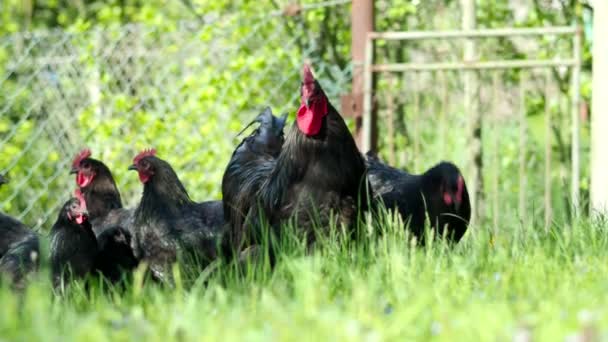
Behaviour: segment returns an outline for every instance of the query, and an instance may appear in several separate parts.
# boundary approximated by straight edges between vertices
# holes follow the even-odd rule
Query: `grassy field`
[[[47,274],[43,271],[22,296],[4,287],[0,292],[0,341],[102,341],[143,340],[147,341],[194,340],[246,341],[255,340],[313,341],[322,340],[376,341],[393,340],[492,341],[529,340],[560,341],[593,336],[600,339],[608,339],[608,236],[604,222],[580,221],[572,225],[559,225],[547,234],[540,228],[522,227],[516,223],[504,226],[494,238],[485,227],[473,227],[457,247],[439,243],[424,247],[412,247],[395,224],[384,224],[389,233],[356,245],[345,243],[326,243],[311,255],[306,255],[301,248],[293,248],[282,256],[276,269],[272,272],[262,265],[243,274],[226,265],[213,274],[200,276],[194,286],[184,286],[179,280],[173,290],[141,282],[141,273],[136,274],[132,284],[125,290],[95,288],[89,293],[78,283],[63,298],[52,294]]]

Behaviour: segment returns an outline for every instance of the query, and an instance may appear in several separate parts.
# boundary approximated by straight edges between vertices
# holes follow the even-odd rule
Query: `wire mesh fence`
[[[86,146],[92,149],[94,158],[104,161],[113,172],[127,206],[135,205],[142,189],[135,175],[126,172],[135,151],[147,147],[157,147],[160,157],[170,162],[195,200],[219,199],[222,173],[237,142],[236,133],[266,106],[271,106],[275,114],[285,112],[294,113],[299,101],[300,70],[303,61],[309,58],[322,82],[332,101],[338,103],[340,93],[349,87],[351,76],[350,65],[340,68],[317,59],[311,53],[315,48],[315,41],[306,30],[294,31],[281,16],[250,18],[234,15],[213,19],[206,23],[182,23],[170,29],[136,25],[105,28],[82,32],[54,31],[18,34],[0,38],[0,148],[3,157],[0,172],[9,174],[12,182],[1,190],[0,208],[35,227],[49,227],[59,207],[68,197],[75,184],[69,173],[72,158],[78,150]]]

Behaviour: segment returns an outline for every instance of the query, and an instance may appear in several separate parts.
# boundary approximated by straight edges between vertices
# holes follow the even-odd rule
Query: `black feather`
[[[384,204],[389,209],[397,209],[403,220],[407,223],[410,230],[419,240],[423,241],[425,223],[429,223],[436,236],[445,236],[451,241],[458,242],[466,232],[470,218],[471,210],[468,192],[463,178],[463,187],[462,200],[459,206],[444,204],[442,196],[442,187],[448,190],[457,187],[457,177],[462,177],[460,171],[454,164],[447,162],[441,162],[420,175],[413,175],[382,163],[379,159],[367,157],[368,168],[368,177],[375,194]],[[426,221],[428,216],[430,222]],[[447,232],[444,231],[447,226]]]
[[[147,156],[141,160],[150,164],[154,174],[144,186],[144,190],[140,203],[135,211],[135,216],[133,228],[133,249],[137,259],[147,262],[155,278],[162,280],[168,280],[172,277],[168,269],[181,256],[194,257],[197,261],[197,266],[205,266],[218,256],[218,246],[221,240],[224,227],[222,201],[212,201],[197,203],[191,200],[186,190],[173,169],[167,162],[154,156]]]
[[[343,224],[353,229],[355,221],[359,218],[359,211],[368,209],[368,192],[370,188],[367,183],[365,162],[356,145],[354,140],[343,119],[334,107],[328,102],[328,113],[323,119],[320,131],[315,136],[308,136],[302,133],[295,122],[290,130],[272,171],[260,190],[265,212],[272,226],[278,229],[280,224],[293,217],[295,221],[295,226],[307,235],[309,243],[316,239],[312,227],[316,225],[327,228],[335,224]],[[316,80],[315,84],[315,99],[327,97]],[[335,217],[334,222],[330,222],[330,217]]]
[[[131,248],[131,241],[134,216],[134,210],[123,208],[120,194],[110,169],[101,161],[91,158],[86,158],[80,161],[81,166],[87,164],[95,174],[90,184],[80,189],[84,197],[93,230],[99,242],[99,253],[98,268],[105,277],[112,281],[117,281],[126,273],[134,269],[137,265],[137,261]]]
[[[253,244],[259,243],[258,238],[250,235],[251,231],[247,229],[246,218],[249,212],[257,212],[259,198],[257,197],[260,187],[265,181],[274,167],[276,159],[280,152],[284,141],[283,129],[286,121],[287,113],[280,118],[273,116],[270,108],[267,108],[254,119],[252,123],[259,123],[259,127],[255,130],[239,144],[233,153],[222,180],[222,189],[225,221],[229,224],[228,233],[224,241],[224,253],[231,255],[234,250],[239,250]]]
[[[26,277],[38,268],[40,256],[39,239],[37,234],[19,221],[9,216],[0,213],[0,276],[7,279],[14,288],[21,289],[26,285]],[[9,180],[0,174],[0,184],[5,184]]]
[[[78,224],[69,218],[69,214],[72,207],[78,205],[78,199],[72,198],[65,203],[60,212],[57,219],[50,232],[51,267],[52,279],[55,288],[61,287],[68,284],[70,280],[81,278],[93,273],[95,269],[98,250],[97,240],[89,220],[85,220],[82,224]]]

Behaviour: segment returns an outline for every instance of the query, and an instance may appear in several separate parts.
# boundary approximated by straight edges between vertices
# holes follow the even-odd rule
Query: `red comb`
[[[312,73],[312,71],[309,64],[307,63],[305,63],[303,67],[303,82],[306,83],[310,83],[314,82],[314,77]]]
[[[81,150],[75,157],[72,164],[73,169],[74,168],[78,168],[82,160],[83,160],[90,157],[91,155],[91,150],[87,148]]]
[[[146,149],[142,150],[139,154],[134,157],[133,162],[134,164],[138,164],[139,161],[145,157],[154,156],[156,155],[156,150],[152,148],[148,149]]]

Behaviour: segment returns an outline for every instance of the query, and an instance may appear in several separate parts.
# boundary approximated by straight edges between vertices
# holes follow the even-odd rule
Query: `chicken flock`
[[[466,231],[471,213],[469,198],[462,174],[454,164],[443,161],[419,176],[386,165],[371,153],[362,156],[344,120],[331,103],[308,65],[304,65],[301,86],[301,104],[294,124],[284,132],[287,116],[275,117],[268,107],[250,124],[258,127],[236,147],[225,170],[221,186],[223,199],[201,202],[192,199],[169,162],[161,158],[154,149],[144,150],[135,156],[129,170],[136,171],[144,189],[137,208],[123,208],[120,194],[110,170],[102,161],[92,158],[92,152],[86,148],[75,156],[69,172],[75,175],[76,185],[73,195],[62,207],[48,237],[52,283],[55,288],[64,288],[74,279],[98,274],[111,283],[119,282],[139,265],[144,265],[154,281],[171,284],[174,264],[187,264],[201,270],[218,260],[238,260],[264,252],[272,266],[278,261],[280,244],[288,235],[300,238],[308,248],[313,248],[317,240],[334,236],[336,231],[345,232],[349,239],[360,239],[360,223],[378,218],[385,208],[399,213],[405,226],[418,241],[425,242],[425,226],[431,227],[432,236],[444,238],[451,242],[458,242]],[[37,271],[41,258],[40,240],[45,238],[12,217],[0,214],[0,277],[16,288],[24,288],[28,275]],[[0,175],[0,186],[8,180]]]

